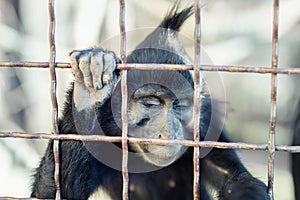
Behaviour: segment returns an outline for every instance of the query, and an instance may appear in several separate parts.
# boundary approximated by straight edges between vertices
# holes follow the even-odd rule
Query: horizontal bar
[[[29,62],[23,61],[25,62],[18,61],[20,62],[0,62],[0,67],[18,67],[35,68],[49,68],[49,62]],[[55,64],[55,68],[71,68],[71,67],[70,63],[62,63],[56,62]]]
[[[241,72],[254,73],[270,73],[287,74],[291,75],[292,74],[300,74],[300,68],[274,68],[266,67],[242,66],[220,65],[201,65],[200,70],[204,71],[208,71],[231,72],[236,72],[243,73]],[[131,63],[125,64],[118,64],[117,69],[122,70],[132,70],[136,69],[143,70],[193,70],[193,65],[188,65],[166,64],[155,64],[151,63],[147,64]],[[49,68],[49,62],[0,62],[0,67],[19,67],[40,68]],[[57,62],[55,65],[56,68],[63,68],[61,69],[71,68],[70,63]]]
[[[236,142],[229,142],[203,141],[196,142],[191,140],[167,140],[163,139],[143,138],[139,138],[129,137],[128,140],[130,142],[142,144],[148,144],[171,145],[180,145],[194,147],[211,147],[223,149],[234,149],[257,150],[261,150],[268,151],[268,144],[255,144]],[[0,132],[0,138],[12,138],[35,139],[40,139],[63,140],[88,141],[116,142],[122,142],[122,136],[115,136],[93,135],[88,135],[66,134],[59,134],[59,135],[44,133],[31,133],[33,134],[18,132]],[[283,151],[293,153],[300,153],[300,146],[276,145],[275,148],[276,151]]]

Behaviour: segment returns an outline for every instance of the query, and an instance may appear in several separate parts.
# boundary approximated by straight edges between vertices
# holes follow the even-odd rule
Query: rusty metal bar
[[[201,91],[200,64],[200,52],[201,36],[201,32],[200,9],[200,0],[195,0],[194,3],[195,16],[194,39],[194,74],[194,129],[194,141],[199,143],[200,139],[200,125],[201,103]],[[193,196],[194,200],[199,200],[200,198],[200,147],[194,147],[193,160],[194,177],[193,178]]]
[[[49,68],[51,80],[51,84],[50,88],[52,107],[52,130],[54,134],[58,134],[59,133],[58,126],[58,106],[56,93],[57,83],[55,67],[56,55],[55,34],[55,23],[56,25],[54,6],[55,0],[49,0],[48,2],[49,24],[49,45],[50,49],[49,64]],[[54,180],[56,191],[55,198],[56,200],[60,200],[61,198],[60,185],[60,165],[59,144],[59,140],[55,140],[53,143],[54,165]]]
[[[122,136],[121,140],[122,144],[122,174],[123,180],[122,195],[122,199],[124,200],[128,200],[129,198],[128,192],[129,188],[128,160],[128,130],[127,103],[128,99],[127,84],[127,70],[123,70],[121,73],[121,82],[122,104],[121,110],[122,122]],[[119,22],[121,38],[120,49],[121,60],[122,64],[126,64],[126,36],[125,15],[125,0],[120,0],[119,3],[120,7],[119,16]]]
[[[268,149],[269,153],[268,164],[268,193],[270,197],[271,200],[275,199],[274,198],[274,194],[273,190],[274,186],[274,172],[275,150],[275,143],[276,123],[276,119],[277,97],[277,80],[278,78],[276,73],[272,73],[271,78],[271,87],[270,120],[270,125],[269,140]],[[274,69],[278,67],[278,22],[279,4],[279,0],[274,0],[273,5],[273,25],[272,46],[272,68]]]
[[[13,132],[0,132],[0,138],[13,138],[32,139],[40,139],[59,140],[66,140],[85,141],[95,141],[114,142],[121,142],[121,136],[114,136],[94,135],[89,135],[69,134],[57,134],[41,133],[33,133]]]
[[[231,149],[257,150],[261,150],[268,151],[268,144],[263,144],[237,143],[230,142],[230,143],[225,142],[205,141],[201,141],[197,142],[189,140],[169,140],[161,139],[141,138],[129,137],[127,141],[140,144],[148,144],[171,145],[180,145],[194,147],[212,147],[226,149],[226,148]],[[115,142],[122,142],[122,136],[115,136],[93,135],[89,135],[67,134],[61,134],[57,135],[45,133],[30,133],[32,134],[27,133],[17,132],[0,132],[0,138],[11,138],[34,139],[39,139],[62,140],[87,141],[92,141]],[[300,146],[276,145],[275,148],[276,151],[283,151],[293,153],[300,153]]]
[[[269,73],[286,74],[291,75],[296,74],[300,74],[300,68],[283,68],[285,67],[277,68],[272,68],[264,66],[257,67],[253,66],[243,66],[221,65],[201,65],[200,68],[201,71],[209,71],[226,72],[249,73],[263,73],[261,74]],[[116,69],[123,70],[179,70],[193,70],[193,65],[189,65],[167,64],[155,64],[151,63],[147,64],[133,63],[127,63],[125,64],[118,64]],[[49,62],[19,62],[0,62],[0,67],[16,67],[37,68],[49,68]],[[56,62],[55,65],[56,68],[66,69],[71,67],[70,63]]]
[[[40,62],[22,61],[18,61],[16,62],[0,62],[0,67],[18,67],[35,68],[49,68],[49,62]],[[71,68],[71,67],[70,63],[60,63],[56,62],[55,65],[56,68]]]

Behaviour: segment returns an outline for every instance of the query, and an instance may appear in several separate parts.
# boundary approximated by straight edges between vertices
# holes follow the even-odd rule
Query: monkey
[[[299,171],[300,167],[300,155],[299,153],[295,154],[292,154],[291,159],[292,163],[291,164],[292,168],[292,172],[294,184],[295,195],[295,199],[298,200],[300,199],[300,175]],[[292,145],[300,145],[300,100],[298,103],[296,116],[294,121],[293,128],[293,140]]]
[[[118,136],[122,135],[120,71],[116,66],[121,63],[120,58],[112,51],[97,47],[80,50],[75,50],[70,53],[72,72],[75,79],[70,89],[67,93],[63,111],[58,124],[60,134],[100,134],[108,136]],[[127,75],[128,99],[128,137],[175,140],[188,139],[193,140],[193,95],[194,85],[193,78],[190,72],[186,70],[129,70]],[[193,199],[193,148],[177,144],[165,145],[146,143],[137,143],[128,141],[129,199],[145,200],[166,199]],[[122,199],[122,194],[122,151],[120,142],[89,142],[64,140],[60,142],[60,182],[62,199]],[[212,148],[210,152],[200,160],[200,182],[198,191],[202,200],[216,199],[225,200],[255,200],[270,199],[265,184],[251,175],[232,149],[224,149]],[[190,60],[178,38],[178,32],[183,24],[194,12],[192,6],[181,9],[177,3],[169,11],[158,27],[127,56],[127,63],[187,64]],[[31,197],[42,198],[55,198],[53,140],[51,140],[42,159],[34,175]],[[200,139],[203,140],[208,130],[212,114],[212,99],[207,91],[203,91],[201,101]],[[223,142],[230,142],[222,129],[218,141]]]

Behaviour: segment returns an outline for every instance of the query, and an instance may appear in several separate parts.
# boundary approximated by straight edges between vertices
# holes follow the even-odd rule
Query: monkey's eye
[[[160,99],[156,97],[152,97],[153,96],[149,97],[144,97],[140,99],[141,103],[145,106],[149,108],[155,106],[160,106],[162,103]]]
[[[182,109],[189,108],[191,105],[191,101],[188,99],[182,99],[180,100],[176,99],[173,103],[173,108],[176,109]]]

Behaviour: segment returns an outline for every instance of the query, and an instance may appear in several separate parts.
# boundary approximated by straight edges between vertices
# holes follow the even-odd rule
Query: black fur
[[[81,141],[60,141],[61,169],[60,177],[62,198],[71,199],[87,199],[100,185],[107,189],[113,199],[121,199],[122,193],[122,173],[103,164],[93,157],[85,147]],[[201,160],[201,199],[211,199],[205,187],[210,186],[216,189],[218,193],[218,199],[231,200],[249,199],[254,200],[265,199],[269,199],[266,186],[258,180],[252,177],[243,165],[233,150],[229,150],[213,149],[206,157]],[[170,165],[162,169],[156,171],[145,173],[130,174],[130,182],[135,188],[134,192],[129,192],[130,199],[141,199],[146,200],[163,199],[176,199],[180,200],[193,198],[193,150],[191,147],[187,152],[176,161]],[[168,47],[164,49],[150,48],[154,38],[153,36],[149,37],[134,51],[128,57],[128,63],[161,63],[182,64],[186,63],[184,58],[177,54],[176,48]],[[36,171],[35,178],[32,188],[32,197],[45,198],[55,198],[55,190],[53,177],[54,171],[53,151],[52,149],[53,141],[50,141],[44,157]],[[160,26],[168,31],[178,31],[183,23],[192,13],[192,8],[190,7],[179,12],[176,4]],[[59,121],[59,132],[62,134],[77,133],[74,121],[72,107],[72,88],[68,93],[61,119]],[[99,121],[106,130],[108,135],[120,134],[121,130],[116,126],[111,115],[110,102],[108,99],[102,107],[96,107]],[[210,100],[208,96],[202,103],[201,136],[204,137],[208,125],[210,121],[211,113]],[[182,71],[181,74],[193,85],[192,77],[188,71]],[[228,142],[223,133],[218,140],[222,142]],[[176,184],[170,187],[170,182],[171,178]],[[218,170],[219,168],[225,169],[227,173]],[[181,47],[177,48],[182,51]]]

